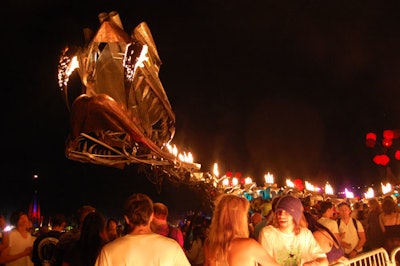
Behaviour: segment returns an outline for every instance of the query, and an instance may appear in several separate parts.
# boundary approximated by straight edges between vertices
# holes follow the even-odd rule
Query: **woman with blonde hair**
[[[218,197],[215,203],[214,213],[212,218],[208,236],[205,242],[204,250],[205,260],[204,266],[233,266],[237,265],[244,266],[253,266],[258,264],[263,265],[279,265],[261,246],[256,240],[249,238],[248,217],[249,203],[245,198],[229,194],[223,194]]]

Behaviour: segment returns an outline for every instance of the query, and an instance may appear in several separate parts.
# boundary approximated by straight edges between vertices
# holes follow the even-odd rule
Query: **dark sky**
[[[99,25],[97,15],[101,12],[118,11],[125,29],[128,33],[142,21],[146,21],[154,37],[162,63],[160,77],[177,120],[174,143],[183,150],[192,152],[196,162],[201,163],[205,172],[212,171],[212,163],[218,162],[221,172],[237,171],[261,181],[264,174],[269,170],[282,185],[285,177],[300,178],[322,185],[328,181],[338,188],[353,185],[361,186],[380,183],[386,175],[385,168],[374,164],[371,159],[377,151],[366,148],[364,141],[366,132],[375,131],[380,139],[383,129],[400,129],[400,1],[271,1],[267,0],[245,1],[227,0],[217,1],[16,1],[3,2],[2,28],[2,145],[2,184],[0,196],[0,211],[9,212],[17,207],[27,208],[33,192],[32,175],[39,174],[38,191],[43,214],[48,215],[60,211],[67,213],[73,212],[82,204],[92,204],[109,215],[117,215],[124,199],[133,192],[146,192],[156,200],[164,201],[177,211],[200,208],[201,191],[193,193],[189,188],[164,183],[160,193],[133,165],[122,170],[70,161],[63,155],[69,127],[69,115],[57,85],[57,65],[61,50],[68,44],[80,42],[84,26],[97,31]],[[395,161],[390,164],[395,180],[400,178],[400,161]]]

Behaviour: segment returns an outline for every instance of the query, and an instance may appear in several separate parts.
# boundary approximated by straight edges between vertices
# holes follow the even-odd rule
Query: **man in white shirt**
[[[331,231],[336,237],[340,242],[340,236],[337,221],[333,219],[334,211],[334,207],[331,201],[324,201],[320,203],[321,218],[317,221],[323,225]]]
[[[346,257],[351,258],[356,256],[363,251],[363,247],[366,241],[366,235],[363,228],[361,222],[355,219],[351,218],[351,210],[350,205],[345,202],[343,202],[338,205],[340,217],[338,221],[339,226],[339,230],[341,237],[342,245],[344,248]]]
[[[124,212],[124,216],[129,233],[122,237],[118,238],[107,244],[103,247],[94,266],[134,266],[138,265],[149,266],[191,266],[181,246],[173,239],[152,232],[150,225],[153,218],[153,202],[147,195],[139,193],[129,197],[125,204]]]
[[[8,233],[7,247],[1,254],[0,262],[5,262],[5,266],[33,266],[33,262],[31,260],[32,248],[36,237],[32,236],[29,230],[31,228],[32,224],[28,217],[26,213],[22,211],[16,211],[11,215],[10,222],[16,227]]]

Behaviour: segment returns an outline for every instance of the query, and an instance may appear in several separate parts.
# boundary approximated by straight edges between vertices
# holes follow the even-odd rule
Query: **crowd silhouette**
[[[69,221],[62,212],[53,217],[50,226],[34,227],[26,212],[18,209],[10,215],[9,222],[13,227],[11,231],[6,230],[7,218],[4,214],[0,215],[0,265],[15,266],[95,266],[118,265],[190,265],[194,266],[237,265],[333,265],[358,256],[362,253],[384,247],[389,254],[395,248],[400,246],[400,221],[397,198],[393,196],[363,200],[330,199],[317,201],[311,205],[309,200],[293,195],[277,195],[271,199],[265,200],[257,199],[259,204],[254,204],[244,197],[230,194],[221,194],[216,197],[211,214],[189,212],[178,224],[171,224],[168,206],[160,202],[154,203],[147,195],[139,193],[130,196],[121,208],[122,218],[105,217],[101,211],[90,205],[79,206],[76,215],[78,220],[75,227],[67,227]]]

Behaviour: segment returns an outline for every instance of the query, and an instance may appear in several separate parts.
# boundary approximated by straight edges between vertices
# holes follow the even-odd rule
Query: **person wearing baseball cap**
[[[328,261],[326,255],[316,241],[311,231],[306,227],[302,226],[301,221],[303,217],[303,206],[299,198],[289,195],[285,195],[280,198],[275,207],[276,224],[267,226],[262,229],[259,236],[259,241],[268,254],[276,259],[280,265],[288,265],[292,266],[301,265],[328,265]]]

